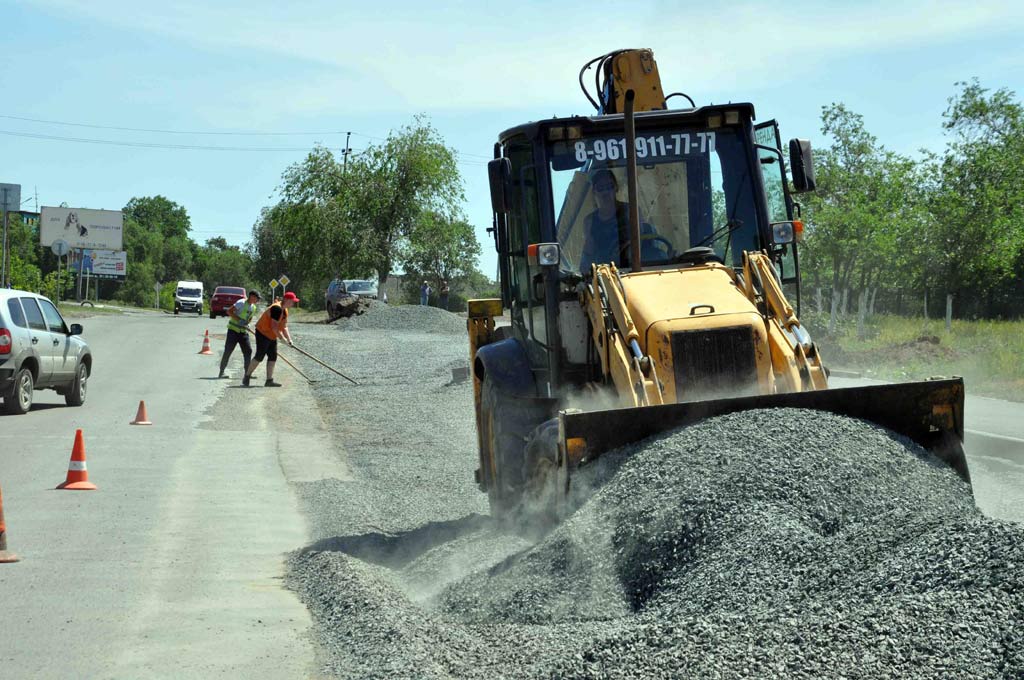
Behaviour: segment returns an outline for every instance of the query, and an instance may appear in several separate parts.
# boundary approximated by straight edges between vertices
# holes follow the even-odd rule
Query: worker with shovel
[[[242,386],[249,387],[251,375],[266,356],[267,360],[267,376],[264,386],[269,387],[278,387],[282,385],[272,380],[277,357],[277,342],[280,337],[293,347],[293,342],[287,326],[288,310],[299,303],[299,298],[291,291],[285,293],[281,302],[275,302],[266,309],[256,324],[256,353],[248,367],[242,381]]]
[[[252,354],[248,336],[248,325],[255,316],[257,310],[256,305],[261,298],[260,292],[250,289],[247,300],[238,300],[228,311],[229,318],[224,351],[220,363],[219,378],[226,378],[225,370],[236,345],[240,346],[243,356],[243,370],[248,368]]]

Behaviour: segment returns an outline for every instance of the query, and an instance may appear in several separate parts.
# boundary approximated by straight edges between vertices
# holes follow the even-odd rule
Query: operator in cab
[[[585,218],[583,249],[581,259],[581,272],[588,274],[593,264],[622,263],[622,248],[629,240],[629,225],[628,204],[617,200],[618,182],[613,172],[608,169],[599,169],[590,176],[590,182],[596,209]]]
[[[596,209],[585,218],[584,227],[584,237],[580,268],[581,273],[588,275],[593,264],[614,264],[619,267],[629,267],[629,246],[631,241],[628,204],[618,200],[618,182],[615,175],[610,169],[603,168],[596,171],[589,177]],[[641,233],[647,235],[656,235],[654,226],[641,221]],[[646,260],[649,254],[642,257]]]

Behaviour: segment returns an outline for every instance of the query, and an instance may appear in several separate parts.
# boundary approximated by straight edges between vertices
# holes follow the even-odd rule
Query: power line
[[[230,152],[309,152],[312,147],[252,147],[170,144],[69,137],[31,133],[0,130],[0,135],[5,135],[24,138],[114,146],[171,150],[188,150]],[[471,159],[456,159],[457,164],[480,167],[487,164],[482,161]],[[354,156],[361,155],[366,149],[351,149],[350,154]],[[323,147],[329,150],[344,153],[344,149],[340,147]]]
[[[18,137],[58,141],[144,148],[184,150],[229,151],[287,152],[309,151],[311,147],[254,147],[220,146],[177,144],[171,144],[131,141],[107,140],[102,139],[67,137],[36,133],[20,132],[0,130],[0,134]],[[340,151],[341,147],[324,147],[330,149]]]
[[[385,142],[389,139],[353,131],[284,132],[278,131],[261,132],[251,131],[214,131],[182,130],[112,126],[33,118],[0,114],[0,119],[6,119],[50,125],[57,125],[107,130],[164,134],[218,136],[298,136],[339,135],[344,134],[364,138],[369,140]],[[197,150],[254,151],[292,151],[305,149],[278,147],[261,148],[190,145],[163,144],[148,142],[121,142],[113,140],[94,140],[82,138],[73,138],[24,132],[0,131],[0,134],[46,139],[116,145]],[[491,156],[455,150],[456,155],[470,159],[492,160]],[[345,151],[340,147],[327,147],[338,150]]]
[[[346,134],[346,131],[283,132],[275,131],[268,132],[246,131],[198,131],[142,128],[111,126],[40,119],[7,115],[0,114],[0,118],[14,120],[53,125],[58,125],[98,129],[166,134],[199,135],[252,136],[301,136],[334,135]]]

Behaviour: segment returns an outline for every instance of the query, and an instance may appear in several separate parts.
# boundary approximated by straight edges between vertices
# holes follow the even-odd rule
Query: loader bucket
[[[952,467],[963,480],[970,485],[970,477],[962,445],[964,433],[964,388],[962,378],[920,382],[755,396],[653,406],[585,412],[559,411],[560,479],[567,491],[572,471],[612,449],[710,417],[745,410],[782,407],[820,410],[864,420],[885,427],[916,442]]]

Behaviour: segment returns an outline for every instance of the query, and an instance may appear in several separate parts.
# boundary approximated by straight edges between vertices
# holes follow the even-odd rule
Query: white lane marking
[[[1010,436],[997,434],[965,428],[965,433],[1012,442],[1024,445],[1024,439],[1014,437]]]

